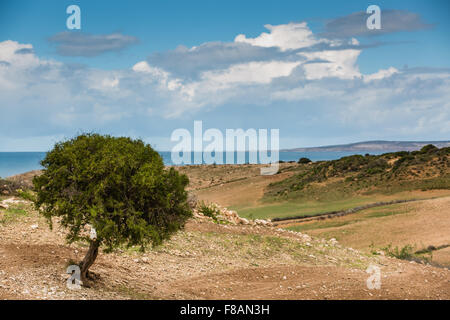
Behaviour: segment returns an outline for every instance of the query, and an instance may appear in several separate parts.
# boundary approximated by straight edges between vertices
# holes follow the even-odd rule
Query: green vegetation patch
[[[295,175],[284,180],[270,184],[265,192],[264,200],[269,203],[284,200],[307,200],[317,199],[323,201],[332,201],[344,198],[353,197],[358,194],[362,195],[375,193],[390,194],[403,191],[416,190],[450,189],[450,147],[439,149],[431,145],[423,147],[420,151],[387,153],[380,155],[356,155],[344,157],[337,160],[316,162],[308,165],[298,165]]]
[[[426,252],[422,254],[417,253],[414,245],[408,244],[402,247],[397,247],[399,246],[393,247],[390,243],[387,247],[381,248],[385,253],[387,255],[399,259],[411,261],[422,262],[430,262],[432,259],[432,254],[430,250],[430,252]]]
[[[293,200],[289,202],[285,201],[280,203],[267,204],[263,206],[253,207],[231,207],[232,209],[237,211],[240,216],[252,219],[259,218],[263,219],[272,218],[280,218],[296,216],[301,217],[313,216],[327,212],[329,212],[345,210],[369,203],[378,202],[377,198],[373,196],[369,197],[365,196],[342,199],[334,201],[310,201],[302,202]]]
[[[0,210],[0,224],[5,224],[10,223],[16,221],[22,217],[28,216],[29,214],[25,207],[16,207],[14,208],[9,208],[5,210]]]
[[[390,205],[367,209],[349,216],[327,219],[319,221],[313,222],[306,222],[298,225],[287,227],[286,229],[297,231],[301,232],[309,230],[323,229],[332,228],[336,228],[357,223],[364,221],[368,219],[377,218],[381,218],[401,214],[405,214],[411,211],[402,204],[394,204]],[[338,234],[330,231],[329,235],[332,237],[338,238]]]
[[[355,223],[361,221],[360,219],[356,219],[352,220],[348,220],[342,221],[343,220],[338,221],[318,222],[306,223],[286,228],[286,229],[301,232],[309,230],[330,228],[339,227]]]

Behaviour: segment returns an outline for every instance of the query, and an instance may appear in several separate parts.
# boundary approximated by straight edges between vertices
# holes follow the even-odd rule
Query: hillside
[[[379,156],[367,155],[354,155],[331,161],[326,161],[302,165],[295,168],[295,174],[289,178],[269,185],[265,194],[265,199],[331,198],[340,199],[352,197],[358,194],[367,195],[379,193],[384,194],[390,194],[404,191],[442,189],[450,189],[450,147],[441,149],[428,145],[419,151],[387,153]]]

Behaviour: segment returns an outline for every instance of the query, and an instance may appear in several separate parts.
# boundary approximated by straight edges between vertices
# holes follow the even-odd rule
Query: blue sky
[[[448,102],[450,77],[450,3],[446,1],[318,1],[0,1],[0,151],[20,151],[47,150],[56,140],[86,131],[141,137],[159,149],[171,149],[170,134],[176,128],[192,129],[194,120],[203,120],[205,128],[280,128],[280,146],[284,148],[353,142],[363,140],[450,140],[450,106]],[[374,34],[360,28],[365,24],[365,10],[371,3],[381,7],[381,32]],[[81,31],[66,30],[66,7],[76,3],[81,9]]]

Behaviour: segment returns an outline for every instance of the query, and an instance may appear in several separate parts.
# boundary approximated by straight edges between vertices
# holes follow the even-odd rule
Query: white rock
[[[29,201],[18,199],[13,198],[9,198],[4,200],[3,199],[2,204],[14,204],[25,203],[29,202]]]
[[[246,225],[250,224],[249,223],[249,221],[245,218],[240,218],[240,223]]]
[[[255,222],[256,224],[261,225],[267,225],[267,221],[260,219],[256,219]]]
[[[329,241],[329,243],[333,244],[333,245],[338,243],[338,242],[335,238],[331,238]]]

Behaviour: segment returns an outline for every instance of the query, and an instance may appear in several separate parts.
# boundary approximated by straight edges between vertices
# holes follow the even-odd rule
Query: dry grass
[[[303,231],[315,236],[327,238],[336,238],[344,245],[368,251],[370,247],[381,248],[390,244],[400,247],[407,245],[414,245],[418,250],[430,246],[438,246],[450,244],[450,197],[435,199],[368,209],[355,214],[326,220],[306,223],[289,227],[295,230]],[[438,251],[433,251],[433,262],[450,266],[447,255]]]

